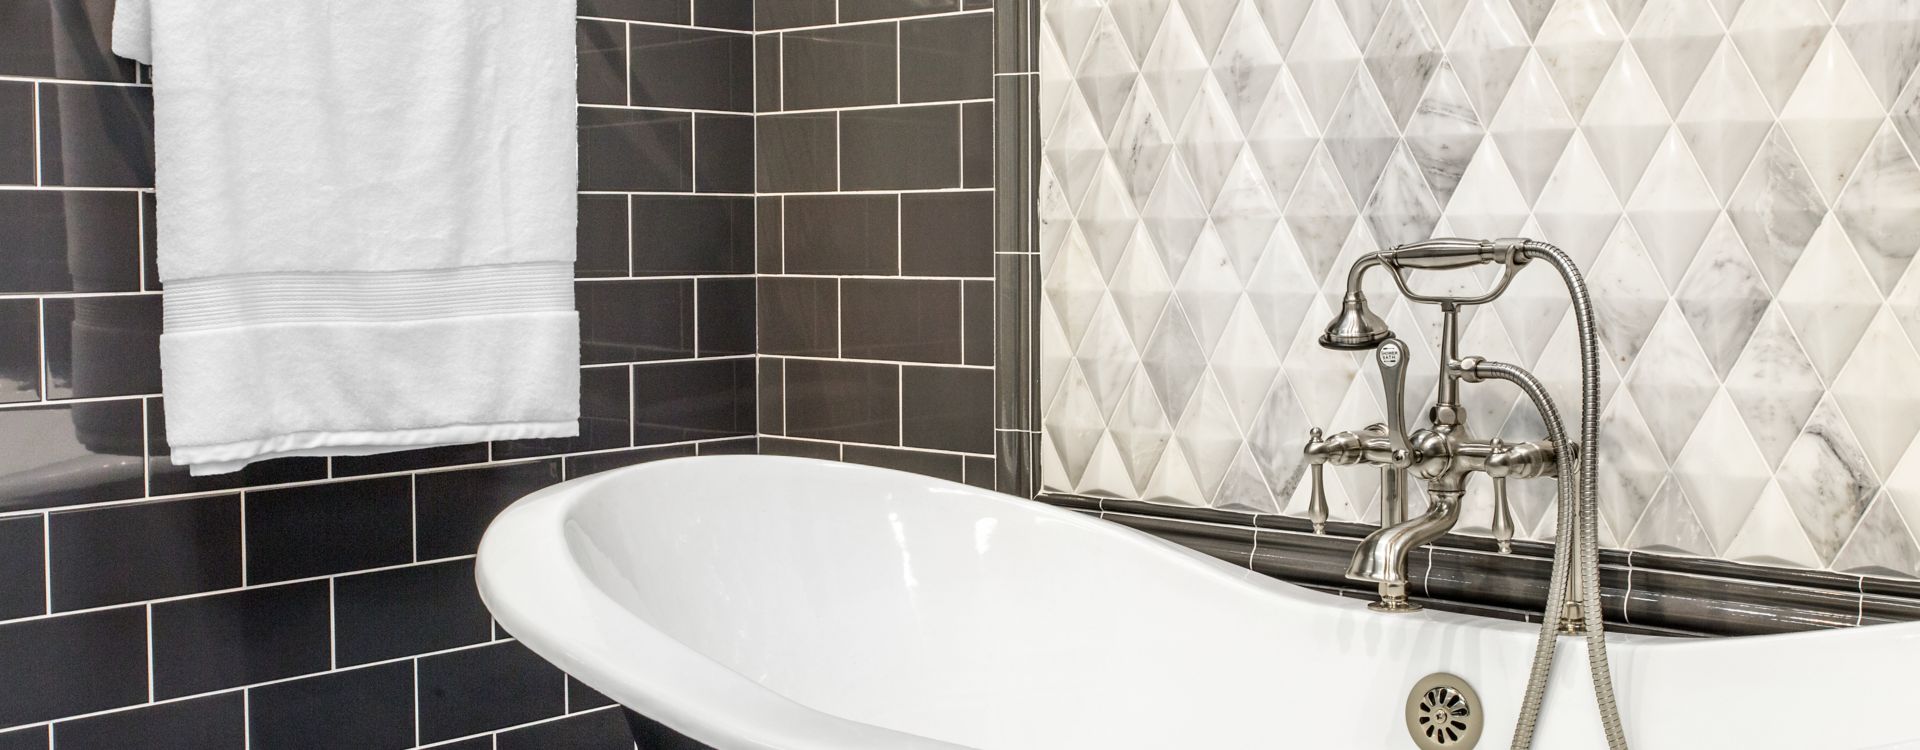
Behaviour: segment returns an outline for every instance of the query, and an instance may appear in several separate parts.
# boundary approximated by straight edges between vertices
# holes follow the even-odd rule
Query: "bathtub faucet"
[[[1460,521],[1463,492],[1472,474],[1485,474],[1493,481],[1494,507],[1491,527],[1500,553],[1510,553],[1514,523],[1506,492],[1507,479],[1558,476],[1559,446],[1552,440],[1510,443],[1497,438],[1477,440],[1469,430],[1460,400],[1460,384],[1481,382],[1486,361],[1459,353],[1459,313],[1463,307],[1488,303],[1503,293],[1516,272],[1529,261],[1526,240],[1481,241],[1437,238],[1363,256],[1351,269],[1341,310],[1319,341],[1326,348],[1351,351],[1374,350],[1385,398],[1387,421],[1358,430],[1325,435],[1315,427],[1304,449],[1310,472],[1309,518],[1316,533],[1324,533],[1329,514],[1324,487],[1324,466],[1376,465],[1381,472],[1380,528],[1361,541],[1345,576],[1351,579],[1376,583],[1380,599],[1369,607],[1390,613],[1420,610],[1407,596],[1407,558],[1415,549],[1439,539]],[[1387,267],[1403,295],[1412,302],[1439,305],[1442,315],[1440,358],[1442,366],[1428,427],[1407,431],[1405,417],[1407,348],[1368,305],[1361,286],[1365,273],[1374,267]],[[1465,268],[1484,264],[1502,264],[1504,271],[1487,292],[1474,296],[1434,296],[1413,291],[1408,282],[1407,271]],[[1408,519],[1408,475],[1420,478],[1426,485],[1430,504],[1422,515]]]

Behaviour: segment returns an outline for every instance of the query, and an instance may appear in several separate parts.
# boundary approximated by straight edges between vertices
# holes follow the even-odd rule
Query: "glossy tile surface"
[[[1043,485],[1050,490],[1262,513],[1302,513],[1306,502],[1299,448],[1308,429],[1378,420],[1382,407],[1364,358],[1320,349],[1312,340],[1337,304],[1347,266],[1363,252],[1435,236],[1532,236],[1563,246],[1584,269],[1601,315],[1603,542],[1611,547],[1877,576],[1920,577],[1915,439],[1920,409],[1897,384],[1920,375],[1920,281],[1910,262],[1920,244],[1912,219],[1920,167],[1913,154],[1920,9],[1904,3],[1658,1],[1268,3],[1249,0],[1176,0],[1146,14],[1129,2],[1044,1],[1036,54],[1042,142],[1035,231],[1044,293],[1038,309]],[[1578,388],[1571,320],[1558,280],[1529,271],[1500,302],[1471,312],[1464,351],[1536,370],[1565,410]],[[1410,414],[1432,400],[1435,315],[1382,289],[1382,312],[1420,350]],[[1465,390],[1476,431],[1519,439],[1538,436],[1538,418],[1510,389]],[[1378,478],[1361,471],[1327,472],[1335,518],[1366,521],[1377,515]],[[1520,489],[1522,536],[1550,538],[1549,484]],[[1486,534],[1488,489],[1473,485],[1462,530]],[[1490,279],[1459,274],[1450,282],[1474,291]]]

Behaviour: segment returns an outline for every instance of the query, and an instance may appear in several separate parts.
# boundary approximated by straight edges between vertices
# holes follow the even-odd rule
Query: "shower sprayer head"
[[[1353,290],[1345,296],[1340,312],[1329,324],[1319,342],[1322,346],[1330,349],[1354,351],[1372,349],[1393,336],[1385,321],[1370,309],[1363,294]]]

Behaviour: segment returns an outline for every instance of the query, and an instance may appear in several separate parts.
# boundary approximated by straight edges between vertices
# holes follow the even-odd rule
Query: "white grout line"
[[[34,186],[44,185],[44,146],[43,142],[41,100],[41,83],[36,81],[31,85],[30,94],[32,98]]]

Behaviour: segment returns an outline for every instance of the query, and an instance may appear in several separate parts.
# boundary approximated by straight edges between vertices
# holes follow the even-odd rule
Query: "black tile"
[[[36,176],[34,83],[0,80],[0,184],[30,185],[35,183]]]
[[[995,459],[991,457],[977,456],[969,456],[964,458],[963,465],[963,481],[971,485],[984,489],[993,490],[995,478]]]
[[[786,361],[786,406],[787,434],[796,437],[896,445],[899,434],[899,368],[894,365],[856,362],[791,359]]]
[[[996,36],[995,69],[997,73],[1025,73],[1034,72],[1040,22],[1036,0],[992,0],[995,5]]]
[[[992,97],[993,21],[991,14],[971,14],[903,21],[900,25],[900,93],[902,102],[922,102],[985,99]],[[894,4],[899,0],[883,0]]]
[[[840,21],[844,23],[885,18],[892,18],[924,14],[959,11],[959,0],[840,0]]]
[[[783,198],[756,198],[755,205],[756,224],[755,229],[755,271],[761,274],[778,274],[784,272],[783,251],[784,217]]]
[[[140,194],[141,250],[141,282],[145,290],[158,291],[164,288],[159,276],[157,253],[157,192],[145,192]]]
[[[170,458],[170,447],[165,438],[166,432],[164,400],[159,398],[145,399],[149,453],[150,494],[156,496],[228,490],[247,487],[322,479],[327,476],[328,459],[320,457],[291,457],[253,463],[238,472],[192,477],[186,467],[173,464]]]
[[[635,25],[628,30],[631,47],[631,104],[638,106],[744,112],[753,111],[753,40],[751,35],[702,29]]]
[[[334,582],[334,596],[337,660],[340,665],[353,665],[442,650],[484,642],[491,639],[491,618],[477,592],[471,558],[339,577]]]
[[[29,516],[0,520],[0,620],[44,614],[46,607],[45,599],[44,534],[42,517]]]
[[[579,0],[577,7],[578,14],[583,16],[684,24],[690,22],[689,5],[685,0]]]
[[[108,507],[54,513],[49,516],[49,530],[53,610],[65,611],[232,588],[242,585],[242,547],[240,498],[231,495]]]
[[[431,447],[374,454],[363,456],[337,456],[332,458],[333,476],[339,478],[391,473],[483,463],[488,460],[488,446],[484,443]]]
[[[139,704],[147,701],[147,653],[145,609],[141,607],[128,607],[0,625],[0,664],[6,664],[7,679],[0,686],[0,725],[11,726]]]
[[[639,191],[686,192],[692,189],[692,119],[689,113],[642,110],[583,108],[579,111],[579,158],[581,189],[599,191]]]
[[[569,716],[556,720],[500,733],[497,738],[496,750],[551,750],[557,748],[572,750],[632,750],[635,741],[619,708],[609,708]]]
[[[784,359],[763,356],[759,359],[757,376],[758,382],[756,393],[758,415],[757,420],[759,435],[785,435],[784,412]]]
[[[429,750],[494,750],[494,735],[484,735],[442,745],[433,745]]]
[[[754,2],[755,24],[757,29],[762,30],[789,28],[834,23],[836,14],[836,0],[784,0],[770,1]]]
[[[780,36],[776,34],[765,34],[756,36],[755,70],[756,113],[777,113],[781,108],[780,69]]]
[[[53,727],[54,745],[62,750],[120,750],[137,747],[143,750],[244,750],[247,746],[244,696],[239,690],[200,698],[166,703],[57,723]]]
[[[143,494],[141,401],[136,398],[44,407],[29,407],[0,410],[0,445],[36,445],[36,451],[0,451],[0,476],[25,476],[50,472],[63,478],[58,482],[22,482],[0,489],[0,510],[18,510],[136,498]]]
[[[843,447],[843,461],[909,472],[959,482],[963,477],[962,457],[957,455],[914,450],[856,445],[848,445]]]
[[[569,708],[573,711],[583,711],[599,707],[611,706],[616,703],[610,698],[568,675],[566,682],[567,698]]]
[[[583,278],[621,277],[629,275],[629,197],[622,195],[580,195],[579,199],[579,212],[577,230],[577,258],[575,268],[576,276]]]
[[[161,320],[161,298],[157,293],[127,296],[46,299],[43,304],[48,397],[56,399],[156,394],[160,391],[159,339]]]
[[[695,0],[693,12],[695,25],[749,31],[753,29],[754,0]]]
[[[993,104],[984,102],[962,104],[962,156],[963,188],[995,188],[995,171],[996,145]]]
[[[836,443],[769,437],[761,440],[761,450],[763,455],[785,456],[835,461],[841,460],[841,445]]]
[[[416,478],[417,546],[419,560],[474,554],[489,521],[508,505],[529,493],[560,481],[560,463],[556,459],[537,462],[422,474]]]
[[[327,581],[311,581],[152,604],[152,621],[154,690],[157,698],[170,698],[327,670],[330,661],[329,588]]]
[[[784,269],[787,273],[810,274],[896,274],[899,262],[899,218],[897,197],[890,195],[833,195],[829,196],[792,196],[785,199]]]
[[[403,661],[280,683],[251,689],[248,721],[252,748],[259,750],[395,750],[414,747],[414,685],[413,664]]]
[[[957,276],[985,278],[993,276],[993,193],[983,192],[908,193],[901,197],[901,274],[913,276]]]
[[[713,196],[632,196],[633,271],[635,275],[751,274],[754,270],[753,246],[755,227],[752,198]]]
[[[694,282],[689,279],[583,281],[576,285],[576,303],[581,320],[582,364],[593,364],[686,358],[694,356]]]
[[[41,399],[42,389],[40,345],[40,301],[33,299],[0,300],[0,403],[35,401]]]
[[[426,657],[418,660],[418,700],[420,741],[425,743],[512,726],[560,715],[564,710],[565,690],[563,673],[515,641]]]
[[[981,368],[905,367],[902,374],[902,420],[903,444],[907,446],[983,454],[993,453],[993,371]]]
[[[735,455],[758,455],[758,437],[742,437],[738,438],[708,441],[697,444],[697,455],[706,456]]]
[[[629,445],[631,416],[629,371],[626,367],[596,368],[584,368],[581,372],[581,417],[579,421],[580,434],[576,437],[520,440],[494,443],[494,458],[505,459],[544,456],[581,451],[621,448]]]
[[[722,193],[750,193],[754,191],[755,125],[753,116],[699,113],[695,115],[696,173],[695,189],[699,192]]]
[[[982,280],[963,281],[963,360],[965,364],[991,366],[993,362],[995,342],[993,282]]]
[[[672,445],[571,456],[565,458],[566,478],[571,479],[629,466],[673,458],[692,456],[697,453],[693,445]]]
[[[759,313],[759,353],[810,356],[837,356],[839,351],[839,279],[824,278],[766,276],[760,278],[757,302]]]
[[[975,170],[986,172],[988,180],[983,186],[995,188],[996,207],[996,253],[1038,253],[1035,210],[1038,187],[1038,122],[1036,98],[1031,76],[997,76],[992,128],[973,128],[977,131],[988,131],[989,163],[982,168],[968,163],[969,178]],[[973,145],[971,137],[964,146],[971,161]],[[963,111],[972,113],[971,104]]]
[[[142,87],[65,84],[40,84],[40,144],[42,185],[98,187],[152,187],[154,183],[153,89]]]
[[[842,190],[904,190],[960,187],[961,183],[959,165],[960,147],[958,106],[942,105],[847,111],[841,114]]]
[[[628,60],[627,55],[627,24],[607,21],[583,20],[577,22],[577,100],[582,104],[627,105]]]
[[[755,316],[755,280],[750,278],[698,279],[698,355],[704,357],[755,354],[756,343]]]
[[[855,26],[830,27],[789,32],[782,35],[782,86],[783,108],[789,110],[865,106],[896,103],[898,95],[897,30],[895,24],[868,24]]]
[[[50,724],[23,729],[0,733],[0,750],[47,750],[50,746]]]
[[[961,287],[959,281],[907,279],[847,279],[841,282],[841,342],[843,355],[851,358],[948,363],[959,363],[961,356]]]
[[[408,563],[412,561],[412,479],[407,475],[248,493],[245,503],[248,584],[262,584]]]
[[[742,358],[639,365],[634,367],[634,391],[636,395],[634,422],[634,444],[641,445],[743,436],[755,433],[755,374],[753,358]]]
[[[139,250],[140,235],[139,194],[134,192],[96,191],[0,191],[0,238],[0,265],[8,270],[0,276],[0,293],[41,292],[127,292],[141,289]]]
[[[810,192],[835,190],[838,183],[837,119],[835,113],[803,113],[796,114],[761,116],[756,118],[757,137],[756,172],[759,190],[763,192]]]
[[[31,0],[0,5],[0,75],[117,82],[133,82],[133,63],[112,54],[110,44],[114,0]]]

